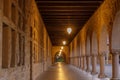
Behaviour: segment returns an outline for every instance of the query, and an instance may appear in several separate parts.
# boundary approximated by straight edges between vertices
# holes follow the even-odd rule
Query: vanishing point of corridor
[[[120,0],[0,0],[0,80],[120,80]]]
[[[92,77],[87,76],[89,75],[86,75],[74,67],[68,64],[62,62],[58,62],[56,63],[50,67],[47,71],[43,72],[39,79],[37,80],[93,80]]]

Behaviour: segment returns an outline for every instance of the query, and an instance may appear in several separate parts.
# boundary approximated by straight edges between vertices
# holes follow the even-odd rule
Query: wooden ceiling
[[[76,35],[88,20],[100,5],[104,0],[36,0],[36,2],[38,6],[38,8],[41,14],[47,30],[52,42],[52,44],[57,46],[59,45],[63,45],[62,42],[64,40],[69,44]],[[68,26],[69,27],[73,28],[72,29],[72,33],[69,35],[66,30]]]

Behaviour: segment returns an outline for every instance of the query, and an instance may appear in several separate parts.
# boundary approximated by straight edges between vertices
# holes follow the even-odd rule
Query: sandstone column
[[[82,68],[82,64],[81,55],[80,58],[80,70]]]
[[[83,69],[83,56],[81,56],[81,69]]]
[[[105,53],[101,53],[99,56],[100,64],[100,74],[97,76],[100,78],[105,78],[106,77],[105,72]]]
[[[112,79],[110,80],[118,80],[119,78],[119,55],[120,51],[113,51],[112,54]]]
[[[81,56],[79,56],[79,68],[81,68]]]
[[[83,56],[83,70],[87,69],[86,68],[86,56]]]
[[[77,66],[79,69],[79,55],[77,58]]]
[[[85,70],[88,72],[90,72],[90,55],[87,55],[86,58],[87,69]]]
[[[95,75],[96,74],[97,74],[96,70],[96,66],[97,62],[96,57],[98,55],[93,54],[92,57],[92,70],[91,74]]]

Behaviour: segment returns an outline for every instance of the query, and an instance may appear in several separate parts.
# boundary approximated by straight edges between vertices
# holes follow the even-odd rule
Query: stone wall
[[[34,0],[0,0],[0,45],[0,80],[36,80],[42,72],[46,70],[51,64],[51,49],[52,45],[49,37],[42,19],[40,14],[37,8],[36,4]]]

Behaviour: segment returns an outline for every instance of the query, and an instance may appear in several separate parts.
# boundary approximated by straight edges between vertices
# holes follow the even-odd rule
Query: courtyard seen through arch
[[[120,0],[0,0],[0,80],[120,80]]]

